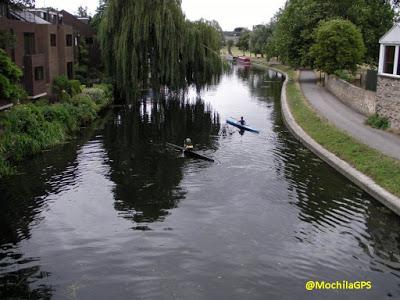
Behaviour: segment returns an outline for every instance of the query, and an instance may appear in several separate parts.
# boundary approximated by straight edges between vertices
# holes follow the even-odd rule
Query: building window
[[[383,72],[387,74],[393,74],[394,70],[394,66],[395,50],[395,46],[385,46],[384,65]]]
[[[25,55],[30,55],[35,54],[35,38],[34,33],[24,33],[24,45]]]
[[[68,62],[67,65],[67,75],[68,79],[72,79],[73,77],[73,64],[72,62]]]
[[[52,47],[56,47],[56,34],[50,34],[50,42]]]
[[[86,44],[91,45],[93,44],[93,38],[92,37],[89,37],[85,38],[85,40]]]
[[[72,40],[73,42],[72,36],[71,34],[67,34],[66,37],[66,46],[72,46]]]
[[[397,75],[399,75],[400,77],[400,47],[398,47],[398,54],[397,69]]]
[[[40,81],[44,79],[44,69],[41,65],[40,67],[35,67],[34,71],[35,81]]]

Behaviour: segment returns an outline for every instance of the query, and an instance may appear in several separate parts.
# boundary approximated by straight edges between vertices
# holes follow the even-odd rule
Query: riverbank
[[[357,141],[344,132],[338,129],[317,114],[309,104],[303,94],[297,80],[297,72],[289,67],[280,65],[270,65],[264,60],[258,59],[253,61],[256,66],[276,69],[287,74],[289,78],[286,85],[287,102],[291,113],[296,123],[315,141],[324,148],[333,154],[373,180],[376,184],[395,196],[400,197],[400,162],[377,151]],[[353,177],[353,181],[375,197],[378,196],[365,188],[367,187],[354,179]]]
[[[59,103],[51,104],[44,100],[33,103],[22,104],[14,107],[7,111],[0,113],[0,177],[11,175],[16,173],[16,163],[42,151],[64,142],[75,132],[82,126],[86,126],[92,122],[97,118],[99,112],[109,105],[112,101],[112,93],[110,88],[105,85],[97,85],[92,88],[85,88],[79,93]]]

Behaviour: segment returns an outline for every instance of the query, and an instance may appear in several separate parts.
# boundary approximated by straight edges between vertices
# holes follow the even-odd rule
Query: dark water
[[[379,299],[400,297],[400,219],[317,158],[294,139],[283,124],[280,109],[281,79],[275,73],[256,70],[236,69],[225,75],[219,85],[202,93],[201,100],[190,90],[184,101],[174,98],[155,100],[145,97],[138,107],[114,108],[93,128],[84,130],[79,138],[26,162],[21,168],[24,174],[0,182],[0,298],[105,299],[300,299],[305,298],[346,299]],[[373,288],[368,291],[331,291],[307,292],[304,287],[307,280],[343,281],[372,280]],[[163,146],[166,141],[180,144],[187,135],[191,137],[199,151],[215,158],[217,163],[185,158]],[[244,115],[249,124],[263,131],[258,135],[246,132],[241,136],[235,128],[229,128],[222,134],[226,117]]]

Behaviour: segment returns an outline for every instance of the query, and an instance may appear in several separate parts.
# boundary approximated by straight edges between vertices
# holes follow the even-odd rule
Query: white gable
[[[392,29],[387,32],[380,40],[379,42],[382,44],[395,44],[400,45],[400,24],[396,24],[396,25],[392,27]]]

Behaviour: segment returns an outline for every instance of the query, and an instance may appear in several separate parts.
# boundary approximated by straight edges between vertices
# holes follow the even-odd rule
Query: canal
[[[154,98],[148,94],[136,105],[112,108],[94,127],[85,129],[75,140],[26,161],[20,168],[22,174],[0,181],[0,299],[28,299],[294,299],[324,298],[329,299],[387,299],[400,297],[400,225],[399,218],[319,159],[299,143],[288,131],[283,122],[280,109],[281,77],[274,72],[235,67],[224,75],[218,84],[201,92],[201,98],[190,88],[185,94]],[[305,283],[310,280],[341,281],[372,281],[372,289],[365,291],[305,291]],[[182,145],[184,137],[191,137],[197,150],[216,159],[216,163],[186,158],[165,146],[165,141]],[[226,118],[243,116],[250,125],[261,130],[259,135],[225,126]]]

